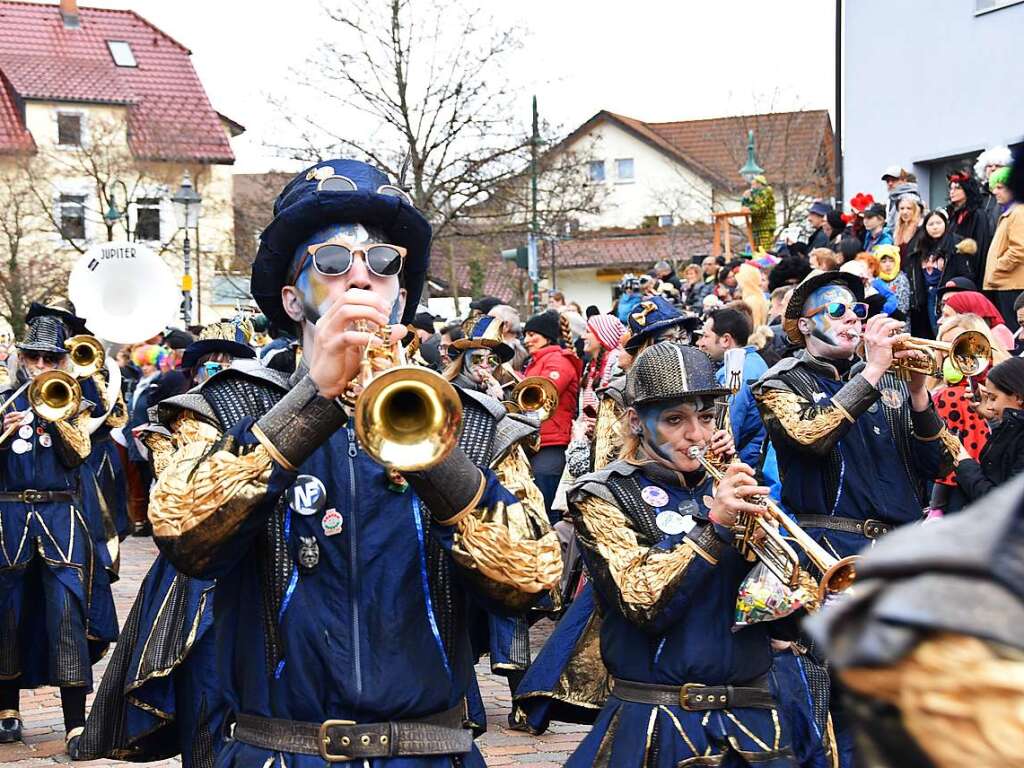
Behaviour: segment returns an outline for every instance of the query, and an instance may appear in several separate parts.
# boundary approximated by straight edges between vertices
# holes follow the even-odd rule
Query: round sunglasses
[[[355,254],[361,254],[370,273],[379,277],[389,277],[397,275],[401,272],[407,252],[405,248],[390,244],[375,244],[357,245],[342,241],[334,241],[310,246],[295,270],[295,280],[300,275],[308,258],[312,259],[313,268],[319,273],[325,276],[342,276],[350,270],[354,262]]]

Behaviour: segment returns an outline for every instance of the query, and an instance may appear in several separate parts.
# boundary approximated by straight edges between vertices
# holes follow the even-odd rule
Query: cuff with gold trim
[[[486,480],[479,468],[474,465],[460,447],[456,446],[444,460],[435,466],[419,472],[402,473],[418,495],[427,505],[436,521],[444,525],[454,525],[478,506],[486,485]]]
[[[295,470],[322,444],[335,432],[347,423],[347,414],[336,401],[320,396],[313,380],[307,374],[284,397],[253,426],[253,433],[275,461],[290,470]]]

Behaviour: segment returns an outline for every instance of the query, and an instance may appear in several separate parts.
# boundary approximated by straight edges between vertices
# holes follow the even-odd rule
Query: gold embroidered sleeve
[[[62,452],[65,463],[70,466],[76,466],[86,459],[91,451],[91,440],[86,427],[89,412],[85,411],[70,419],[54,422],[54,427],[64,448]]]
[[[169,463],[175,449],[173,440],[171,436],[153,432],[149,432],[143,439],[150,453],[150,461],[155,476],[159,477],[163,472]]]
[[[669,550],[647,546],[639,541],[636,531],[626,516],[614,504],[591,495],[574,503],[576,512],[579,543],[594,556],[587,563],[593,563],[595,584],[605,586],[602,592],[612,592],[619,609],[627,618],[641,625],[648,624],[654,619],[661,607],[696,561],[716,562],[716,550],[688,537],[680,544]],[[712,526],[704,526],[703,530],[713,532]]]
[[[519,502],[509,505],[500,502],[489,508],[480,508],[456,522],[452,555],[482,592],[513,610],[524,609],[537,599],[538,594],[554,587],[559,583],[562,571],[561,550],[558,539],[545,520],[541,522]]]
[[[232,537],[265,494],[272,468],[271,458],[263,446],[241,448],[214,427],[193,417],[185,417],[175,426],[173,442],[179,445],[168,458],[151,493],[149,515],[155,536],[169,547],[175,566],[187,574],[201,574],[221,546]]]
[[[623,412],[620,406],[610,397],[603,397],[600,402],[594,428],[593,465],[593,471],[599,471],[617,458],[622,445]]]
[[[499,483],[516,496],[523,508],[524,518],[518,537],[523,538],[529,537],[536,538],[549,530],[549,526],[543,496],[534,481],[530,465],[523,448],[517,445],[508,455],[495,466],[494,470]]]
[[[128,421],[128,415],[123,395],[119,389],[113,398],[110,398],[109,383],[100,373],[96,373],[91,377],[104,402],[98,405],[97,409],[109,412],[103,425],[112,429],[124,427]]]

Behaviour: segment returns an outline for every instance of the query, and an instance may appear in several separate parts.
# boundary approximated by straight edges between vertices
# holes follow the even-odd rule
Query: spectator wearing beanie
[[[983,287],[1000,311],[1007,326],[1014,332],[1018,328],[1017,319],[1013,307],[1017,297],[1024,288],[1024,207],[1017,204],[1008,185],[1011,168],[1005,167],[994,172],[989,179],[989,186],[1002,211],[988,252]]]
[[[559,401],[554,413],[541,424],[540,448],[531,459],[535,482],[542,493],[551,523],[558,521],[551,507],[565,464],[565,450],[570,441],[572,423],[575,417],[583,362],[571,351],[560,346],[559,341],[565,337],[558,312],[550,310],[530,318],[525,325],[524,344],[531,356],[524,372],[525,376],[542,376],[550,380],[558,391]]]
[[[616,369],[619,355],[622,349],[620,342],[626,328],[614,315],[598,314],[589,318],[584,336],[584,350],[589,360],[584,371],[580,392],[579,403],[581,415],[591,417],[596,415],[598,402],[596,391],[605,387]]]
[[[993,367],[989,373],[985,385],[986,395],[984,405],[993,418],[997,422],[978,460],[972,458],[965,448],[961,448],[956,467],[958,485],[970,501],[980,498],[998,486],[1024,472],[1024,382],[1024,358],[1010,358]]]

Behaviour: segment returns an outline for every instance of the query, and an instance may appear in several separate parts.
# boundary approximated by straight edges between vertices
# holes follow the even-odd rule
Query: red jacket
[[[543,376],[551,380],[558,390],[559,401],[554,415],[542,423],[540,432],[541,440],[541,447],[552,446],[566,446],[570,441],[572,423],[576,416],[579,385],[583,366],[583,362],[570,351],[563,349],[556,344],[551,344],[535,352],[524,372],[524,376]]]

